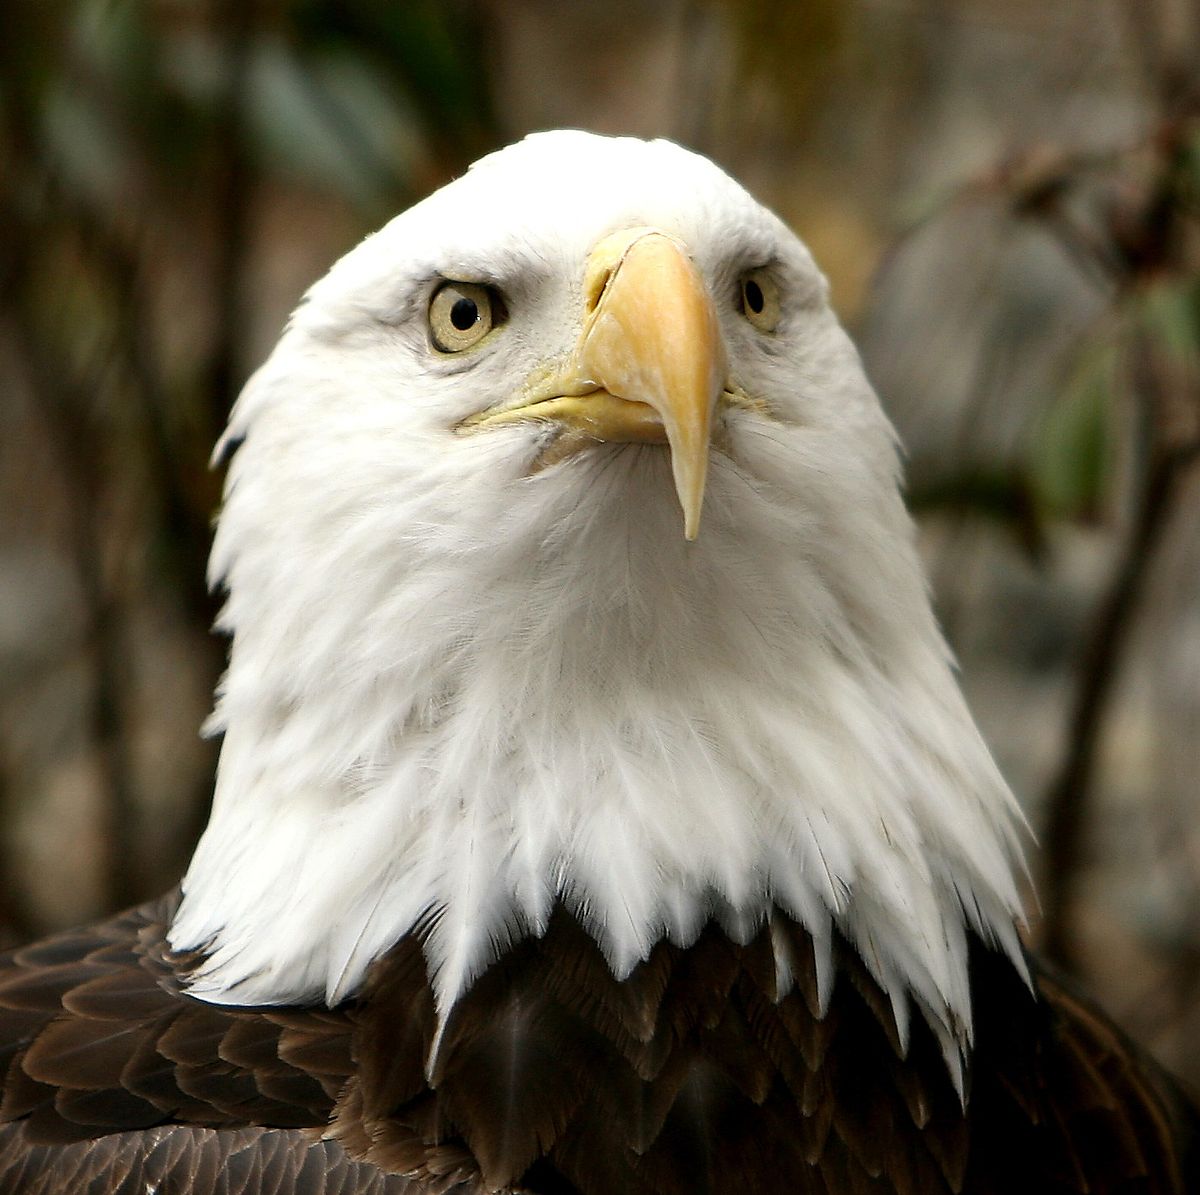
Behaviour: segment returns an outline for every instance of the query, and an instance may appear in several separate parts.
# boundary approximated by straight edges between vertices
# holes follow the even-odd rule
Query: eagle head
[[[900,490],[896,441],[807,249],[784,225],[710,161],[670,143],[559,132],[536,135],[490,156],[353,249],[311,290],[235,407],[222,447],[233,454],[210,574],[228,593],[220,623],[233,645],[210,728],[224,735],[213,817],[188,874],[171,942],[206,954],[191,989],[203,999],[244,1003],[338,1000],[357,990],[370,963],[406,934],[420,933],[443,1013],[512,940],[542,932],[555,905],[566,904],[598,942],[615,974],[627,974],[663,937],[686,944],[713,918],[744,938],[779,906],[811,931],[823,980],[834,927],[855,943],[904,1022],[911,1000],[954,1050],[969,1037],[965,931],[995,938],[1016,957],[1018,813],[964,706],[934,619]]]

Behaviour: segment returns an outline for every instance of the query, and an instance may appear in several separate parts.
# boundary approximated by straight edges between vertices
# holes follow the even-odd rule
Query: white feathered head
[[[209,953],[192,990],[206,999],[251,1003],[340,998],[356,990],[371,959],[420,926],[443,1012],[513,937],[539,932],[556,900],[573,908],[623,975],[664,935],[685,943],[713,916],[741,938],[775,905],[806,924],[821,951],[835,924],[858,946],[904,1019],[910,995],[952,1049],[969,1037],[964,931],[997,935],[1013,953],[1015,808],[964,707],[933,617],[899,489],[895,437],[827,300],[827,285],[800,241],[713,163],[671,144],[561,132],[537,135],[491,156],[359,245],[315,285],[236,407],[225,442],[236,447],[212,559],[212,579],[229,590],[221,624],[234,640],[212,727],[225,733],[213,819],[190,869],[172,943]]]

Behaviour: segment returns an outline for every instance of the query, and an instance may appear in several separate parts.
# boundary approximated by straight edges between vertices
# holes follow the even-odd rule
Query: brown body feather
[[[376,965],[361,999],[334,1010],[224,1008],[193,1000],[181,988],[188,962],[166,953],[163,936],[175,903],[169,899],[0,959],[0,1169],[1,1195],[170,1191],[177,1195],[431,1192],[517,1188],[552,1195],[663,1193],[966,1195],[1180,1195],[1197,1188],[1196,1110],[1099,1014],[1044,974],[1035,1000],[1007,960],[976,942],[971,960],[976,1029],[965,1111],[923,1017],[914,1017],[910,1041],[902,1045],[887,1000],[852,949],[837,943],[837,984],[823,1016],[808,935],[782,916],[743,946],[711,924],[688,950],[661,943],[627,981],[615,981],[593,941],[561,908],[543,937],[520,942],[482,976],[449,1016],[440,1039],[420,942],[408,938]],[[775,984],[780,950],[796,982],[785,994]]]

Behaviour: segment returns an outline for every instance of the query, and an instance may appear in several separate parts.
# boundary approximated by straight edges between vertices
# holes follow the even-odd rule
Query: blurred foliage
[[[403,103],[425,130],[438,133],[433,144],[446,143],[451,165],[457,168],[494,145],[495,127],[484,61],[484,29],[477,6],[461,0],[428,0],[399,4],[383,0],[361,3],[302,0],[292,8],[293,37],[304,52],[342,61],[345,70],[373,67],[382,81],[390,79]]]
[[[952,199],[954,203],[988,205],[1011,223],[1038,229],[1094,293],[1092,317],[1064,349],[1006,461],[964,466],[957,458],[914,491],[918,508],[1007,523],[1035,561],[1046,564],[1048,543],[1072,526],[1109,524],[1119,544],[1078,651],[1063,754],[1046,787],[1042,863],[1043,949],[1066,965],[1079,965],[1072,921],[1078,876],[1084,870],[1090,810],[1097,789],[1106,728],[1128,649],[1142,614],[1144,598],[1170,530],[1185,510],[1194,465],[1200,458],[1200,278],[1200,74],[1183,83],[1176,70],[1162,69],[1156,107],[1143,134],[1124,147],[1078,152],[1041,144],[1011,156]],[[1031,351],[1037,339],[1032,335],[1005,351]]]
[[[778,119],[795,127],[803,124],[819,101],[844,46],[853,9],[842,0],[806,0],[802,3],[780,3],[776,0],[716,0],[730,20],[740,60],[740,74],[743,78],[765,80],[778,98]]]
[[[1014,219],[1039,226],[1057,243],[1066,258],[1092,278],[1107,297],[1097,316],[1064,356],[1064,369],[1045,393],[1010,466],[990,464],[945,473],[913,491],[914,505],[927,510],[947,509],[1008,523],[1035,557],[1042,551],[1048,526],[1056,522],[1092,523],[1112,518],[1120,504],[1116,490],[1123,483],[1137,489],[1153,466],[1147,435],[1193,445],[1200,435],[1200,244],[1200,93],[1185,93],[1145,138],[1121,152],[1074,156],[1040,145],[966,187],[953,201],[994,202],[998,196]],[[1154,359],[1154,379],[1136,376],[1147,353]],[[937,220],[936,208],[923,219]]]

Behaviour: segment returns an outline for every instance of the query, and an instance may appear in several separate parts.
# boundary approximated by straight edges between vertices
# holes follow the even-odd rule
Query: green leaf
[[[1118,348],[1108,343],[1084,354],[1060,396],[1050,404],[1034,433],[1029,451],[1029,473],[1039,508],[1052,518],[1089,519],[1097,517],[1107,493],[1113,464],[1115,391]]]
[[[1151,342],[1171,365],[1191,371],[1200,369],[1200,276],[1167,278],[1143,290],[1138,307],[1139,323],[1148,335]]]

